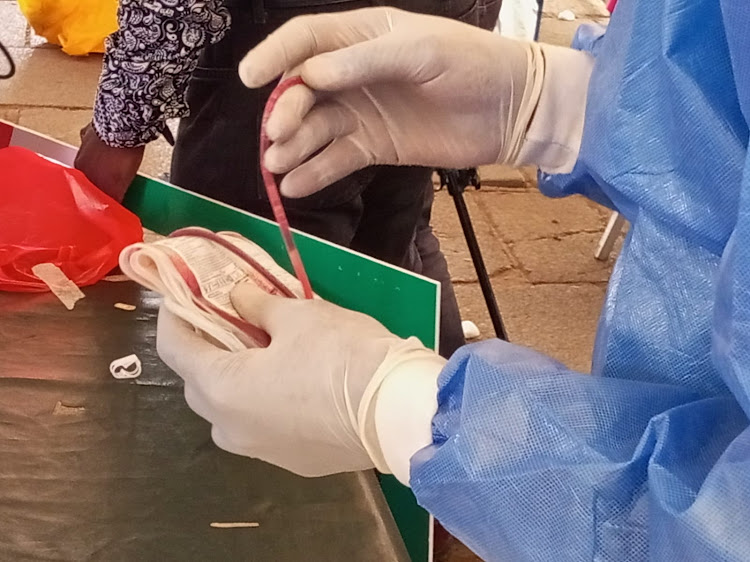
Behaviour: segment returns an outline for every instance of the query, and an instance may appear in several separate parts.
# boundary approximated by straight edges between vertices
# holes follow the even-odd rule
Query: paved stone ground
[[[612,263],[596,261],[592,255],[609,215],[607,211],[581,198],[549,200],[536,191],[534,170],[494,166],[482,170],[483,188],[479,191],[466,192],[466,198],[511,340],[531,346],[554,356],[573,368],[587,370],[598,315]],[[88,122],[101,64],[101,56],[70,58],[35,35],[21,15],[14,0],[0,0],[0,40],[9,48],[18,65],[18,73],[12,80],[0,81],[0,117],[73,144],[78,144],[78,130]],[[476,322],[484,338],[492,336],[491,326],[452,201],[445,191],[436,193],[434,225],[448,259],[464,318]],[[568,46],[575,30],[582,20],[606,21],[607,13],[600,0],[546,0],[541,36],[544,41]],[[162,141],[149,146],[142,171],[157,176],[168,170],[170,153],[168,145]],[[466,550],[456,545],[440,559],[463,562],[476,559]],[[573,22],[559,21],[556,14],[565,9],[572,9],[579,18]]]

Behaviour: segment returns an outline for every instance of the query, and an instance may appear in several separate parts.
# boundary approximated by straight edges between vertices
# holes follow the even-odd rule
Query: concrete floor
[[[548,200],[536,191],[534,170],[496,166],[481,170],[483,185],[482,190],[466,192],[466,198],[511,340],[548,353],[574,368],[587,371],[598,317],[612,263],[595,261],[592,253],[609,217],[609,211],[578,197],[559,200]],[[72,58],[37,37],[27,25],[14,0],[0,0],[0,39],[10,50],[18,65],[17,75],[13,79],[0,82],[0,117],[73,144],[78,144],[78,130],[88,122],[101,64],[101,56]],[[452,201],[445,191],[437,192],[433,216],[434,224],[449,262],[463,316],[479,325],[483,338],[492,336],[491,326]],[[579,23],[585,20],[606,21],[607,12],[599,0],[546,0],[540,40],[567,46]],[[157,176],[169,169],[170,147],[162,140],[148,147],[143,172]],[[469,552],[457,545],[441,559],[457,562],[475,559]],[[556,14],[565,9],[572,9],[579,18],[573,22],[559,21]]]

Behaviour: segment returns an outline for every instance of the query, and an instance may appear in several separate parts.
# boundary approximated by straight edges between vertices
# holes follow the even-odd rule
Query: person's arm
[[[390,378],[390,388],[382,387],[377,406],[377,425],[383,454],[396,475],[411,487],[419,503],[484,560],[534,561],[539,560],[747,560],[750,544],[746,526],[750,509],[750,431],[746,415],[733,396],[701,397],[681,387],[579,374],[543,355],[522,347],[495,340],[459,349],[439,376],[436,415],[425,414],[426,407],[436,401],[428,384],[416,392],[412,377]],[[425,427],[432,427],[428,446],[423,446]],[[410,462],[410,474],[405,481],[403,467]]]
[[[94,128],[100,138],[110,146],[120,148],[140,146],[157,139],[168,119],[186,116],[187,109],[185,94],[190,76],[204,47],[219,40],[230,24],[229,13],[221,0],[184,0],[166,5],[160,2],[144,2],[140,0],[121,0],[118,13],[119,30],[109,37],[94,110]]]
[[[420,504],[485,560],[521,561],[556,560],[746,560],[750,545],[747,523],[750,511],[750,431],[746,415],[730,393],[705,398],[681,386],[637,381],[636,363],[632,380],[580,374],[533,350],[495,340],[461,348],[448,363],[413,339],[401,340],[370,318],[318,300],[309,301],[270,296],[245,284],[234,290],[231,302],[242,317],[271,335],[270,347],[231,353],[202,338],[195,330],[162,308],[156,340],[160,356],[185,382],[185,396],[190,408],[213,424],[212,437],[219,447],[238,454],[258,458],[308,477],[376,467],[410,485]]]
[[[230,24],[229,13],[221,0],[182,0],[168,6],[160,2],[145,2],[138,0],[121,0],[118,11],[119,29],[107,39],[102,73],[96,98],[92,125],[82,131],[82,145],[75,164],[99,187],[120,201],[140,166],[144,146],[164,132],[167,119],[182,117],[188,112],[185,95],[189,79],[205,46],[220,39]]]
[[[352,172],[370,165],[412,165],[461,168],[493,163],[534,164],[553,172],[569,172],[577,161],[593,58],[586,53],[544,44],[519,42],[454,21],[386,8],[374,8],[332,15],[325,14],[296,19],[286,24],[251,51],[240,64],[240,77],[248,87],[260,87],[283,73],[297,72],[307,86],[296,86],[281,95],[266,128],[273,143],[264,157],[268,170],[284,175],[280,190],[289,197],[303,197]]]

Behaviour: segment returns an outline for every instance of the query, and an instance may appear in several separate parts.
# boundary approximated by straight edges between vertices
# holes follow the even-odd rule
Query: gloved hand
[[[286,175],[281,184],[282,193],[292,197],[305,196],[360,168],[375,164],[414,165],[461,168],[490,163],[545,164],[548,171],[566,171],[573,166],[578,149],[575,139],[561,150],[559,134],[566,145],[569,134],[580,138],[591,59],[588,55],[567,49],[512,40],[452,20],[409,13],[390,8],[372,8],[352,12],[301,17],[288,22],[249,53],[239,66],[240,77],[248,87],[260,87],[281,74],[300,75],[307,86],[292,87],[279,100],[266,128],[273,142],[264,162],[270,171]],[[526,142],[545,82],[545,67],[558,67],[556,97],[565,96],[565,110],[570,117],[561,134],[552,120],[540,128],[544,138]]]
[[[217,347],[203,338],[190,326],[162,307],[159,314],[157,345],[159,355],[185,382],[185,400],[196,413],[211,423],[213,440],[221,448],[237,454],[261,459],[305,476],[317,476],[376,467],[390,473],[383,455],[375,426],[375,402],[381,385],[390,377],[407,377],[429,365],[436,377],[445,362],[436,354],[427,350],[415,339],[403,340],[392,334],[374,319],[319,300],[297,300],[271,296],[247,284],[242,284],[232,293],[232,302],[239,314],[271,335],[270,347],[233,353]],[[427,416],[427,432],[429,440],[429,420]]]
[[[99,138],[93,126],[89,124],[80,131],[81,145],[74,162],[74,166],[85,174],[89,180],[101,190],[119,202],[122,202],[126,192],[136,175],[142,162],[145,147],[121,148],[110,147]]]

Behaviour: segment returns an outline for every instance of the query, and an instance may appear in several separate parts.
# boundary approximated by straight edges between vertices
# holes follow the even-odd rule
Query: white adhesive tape
[[[49,287],[50,291],[55,294],[68,310],[73,310],[76,302],[85,296],[77,286],[66,276],[62,270],[52,263],[43,263],[32,266],[32,272]]]

